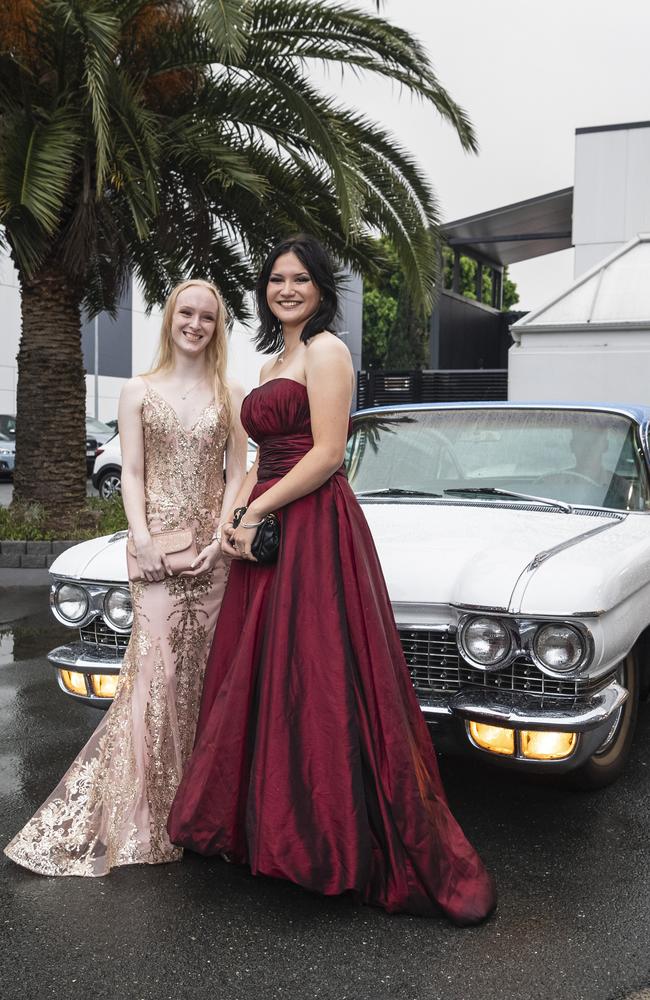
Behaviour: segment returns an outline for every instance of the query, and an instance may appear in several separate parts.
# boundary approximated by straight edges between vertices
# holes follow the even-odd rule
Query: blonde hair
[[[152,369],[145,374],[150,375],[171,369],[173,365],[172,321],[178,297],[185,290],[192,287],[200,287],[209,290],[214,296],[217,302],[217,313],[214,333],[205,350],[206,361],[209,376],[213,379],[215,402],[222,404],[222,413],[229,427],[232,419],[232,410],[230,393],[226,378],[227,360],[226,316],[225,304],[217,287],[209,281],[201,279],[188,279],[174,287],[166,301],[163,312],[158,349]]]

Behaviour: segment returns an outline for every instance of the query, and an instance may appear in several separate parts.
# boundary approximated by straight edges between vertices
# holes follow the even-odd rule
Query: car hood
[[[455,604],[503,609],[523,614],[564,615],[599,612],[613,607],[650,582],[650,514],[632,514],[621,520],[605,517],[460,504],[363,503],[363,509],[373,534],[393,604]],[[126,536],[121,533],[77,544],[58,557],[49,570],[56,576],[127,585]],[[560,546],[554,554],[531,567],[536,557]]]
[[[488,608],[556,614],[571,612],[566,608],[560,612],[554,594],[559,592],[554,580],[555,556],[541,561],[539,569],[525,574],[537,556],[557,546],[568,546],[561,552],[572,567],[584,560],[583,551],[589,549],[589,563],[598,565],[598,557],[593,555],[601,540],[621,530],[621,522],[614,518],[508,508],[492,508],[484,504],[376,503],[363,502],[362,506],[376,543],[392,601],[396,603],[473,605]],[[527,588],[538,573],[550,581],[545,589],[538,587],[534,598],[539,606],[534,609],[521,601],[523,577]],[[583,590],[579,599],[586,609],[592,596]],[[516,607],[512,606],[516,589],[519,593]],[[594,529],[603,527],[603,531],[594,535]]]
[[[83,580],[128,584],[126,556],[126,533],[121,532],[114,535],[102,536],[76,545],[62,553],[51,565],[50,571],[53,575]]]

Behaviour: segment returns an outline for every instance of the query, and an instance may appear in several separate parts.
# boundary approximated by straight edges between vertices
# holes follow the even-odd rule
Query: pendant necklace
[[[285,362],[287,354],[286,346],[279,356],[278,354],[277,362],[280,364],[286,363]],[[288,352],[290,356],[295,352],[299,344],[297,344]]]
[[[191,392],[195,389],[205,380],[206,376],[204,375],[201,379],[189,388],[185,393],[181,394],[180,398],[184,401]]]

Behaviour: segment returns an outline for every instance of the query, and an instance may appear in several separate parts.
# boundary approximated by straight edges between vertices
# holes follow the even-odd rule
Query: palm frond
[[[216,279],[234,312],[241,310],[257,264],[279,236],[302,228],[320,237],[347,267],[373,276],[384,263],[375,238],[381,232],[393,240],[415,299],[430,302],[435,279],[438,208],[430,183],[411,155],[381,126],[323,93],[308,76],[313,61],[384,77],[437,110],[454,128],[467,149],[476,146],[470,123],[436,77],[425,48],[407,32],[374,15],[328,0],[44,0],[33,53],[0,52],[0,217],[16,259],[26,272],[54,253],[77,288],[84,288],[88,312],[112,307],[130,266],[135,268],[151,302],[164,298],[172,284],[190,272]],[[5,141],[13,121],[22,121],[23,142]],[[64,108],[71,117],[69,135],[53,127]],[[29,197],[20,195],[24,177]]]
[[[294,59],[311,59],[369,71],[389,78],[434,105],[442,116],[454,127],[464,148],[471,151],[477,148],[476,136],[465,111],[454,102],[435,74],[427,51],[415,37],[402,28],[362,11],[339,4],[306,0],[261,0],[254,4],[247,61],[254,66],[260,61],[265,64],[286,55]]]
[[[108,89],[120,38],[120,20],[112,10],[108,0],[87,0],[83,3],[66,0],[53,0],[52,5],[53,11],[61,17],[68,30],[79,38],[83,47],[84,81],[90,105],[96,145],[96,193],[101,193],[109,169],[111,113]]]
[[[317,154],[323,158],[332,173],[343,227],[348,234],[352,235],[359,220],[360,194],[356,178],[355,149],[347,141],[345,132],[338,127],[335,102],[318,94],[288,61],[277,62],[273,69],[258,69],[256,76],[258,80],[264,82],[283,102],[293,119],[297,119],[307,141]]]
[[[175,160],[182,174],[192,174],[203,179],[207,184],[220,183],[225,188],[237,188],[255,196],[261,195],[266,189],[266,180],[252,169],[245,148],[229,140],[227,129],[222,129],[220,120],[202,119],[195,114],[180,116],[170,122],[165,138],[166,147],[165,158]]]
[[[157,175],[161,140],[159,119],[146,107],[138,87],[122,74],[112,73],[107,90],[111,103],[113,127],[111,132],[110,151],[111,176],[106,181],[112,187],[123,190],[131,206],[139,238],[145,238],[148,232],[149,219],[155,215],[157,208]]]
[[[238,63],[245,53],[251,18],[251,8],[255,5],[244,0],[197,0],[196,9],[199,22],[204,26],[216,49],[219,60],[228,63]]]
[[[76,151],[79,144],[79,122],[67,108],[58,108],[48,120],[32,121],[28,114],[17,113],[3,116],[0,125],[0,141],[4,148],[4,155],[0,160],[0,222],[11,213],[26,211],[46,233],[53,233],[57,226],[64,201],[70,184]]]

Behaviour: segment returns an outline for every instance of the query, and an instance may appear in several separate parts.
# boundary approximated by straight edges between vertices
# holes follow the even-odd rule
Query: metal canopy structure
[[[574,281],[567,289],[539,308],[523,317],[510,328],[515,341],[520,342],[522,333],[537,332],[563,333],[569,331],[586,331],[596,328],[614,333],[632,328],[650,329],[650,284],[647,279],[650,272],[650,234],[640,234]]]
[[[441,228],[444,239],[458,253],[465,254],[492,266],[500,267],[572,247],[572,227],[573,187],[561,190],[444,224]]]

